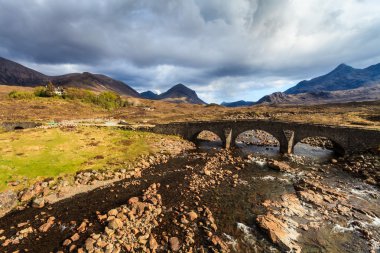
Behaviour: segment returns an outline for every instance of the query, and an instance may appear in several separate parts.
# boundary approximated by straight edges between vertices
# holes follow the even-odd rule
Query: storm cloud
[[[106,74],[114,78],[124,81],[140,92],[147,89],[162,91],[179,82],[186,84],[197,91],[203,99],[209,102],[231,101],[240,99],[255,100],[265,94],[286,89],[301,80],[325,73],[343,62],[358,68],[380,62],[380,4],[378,0],[207,0],[107,0],[0,0],[0,56],[14,60],[50,75],[87,71]]]

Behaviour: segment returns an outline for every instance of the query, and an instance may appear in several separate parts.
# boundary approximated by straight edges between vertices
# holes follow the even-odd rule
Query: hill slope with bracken
[[[44,85],[50,81],[59,86],[66,87],[73,87],[93,90],[96,91],[104,91],[109,90],[114,91],[123,95],[134,97],[139,97],[139,93],[125,83],[113,79],[107,76],[98,74],[94,74],[86,72],[82,73],[74,73],[58,76],[48,76],[17,63],[0,57],[0,84],[17,86],[32,87]]]

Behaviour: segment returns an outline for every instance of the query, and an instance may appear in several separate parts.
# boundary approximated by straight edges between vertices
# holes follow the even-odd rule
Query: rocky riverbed
[[[269,156],[244,153],[240,150],[230,151],[211,148],[185,152],[175,157],[155,158],[156,162],[132,171],[117,171],[119,180],[93,190],[52,203],[34,200],[20,210],[12,212],[0,219],[0,252],[193,252],[378,252],[380,239],[380,191],[376,184],[377,176],[371,176],[370,180],[364,175],[376,173],[380,157],[376,154],[366,154],[356,157],[316,159],[298,156]],[[75,178],[75,184],[88,183],[108,178],[107,173],[98,175],[91,172],[84,172]]]

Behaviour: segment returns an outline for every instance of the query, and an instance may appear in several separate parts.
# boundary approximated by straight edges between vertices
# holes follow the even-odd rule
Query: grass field
[[[42,178],[55,177],[68,174],[73,173],[79,170],[88,169],[117,168],[125,167],[140,155],[156,151],[153,143],[162,136],[149,133],[126,131],[114,129],[78,127],[73,129],[69,128],[61,129],[57,128],[51,129],[32,129],[20,131],[8,132],[0,133],[0,192],[8,188],[8,182],[13,181],[19,181],[23,183],[19,186],[26,185]]]

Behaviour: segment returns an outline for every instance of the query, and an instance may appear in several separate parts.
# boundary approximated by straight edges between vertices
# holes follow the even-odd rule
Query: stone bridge
[[[240,120],[224,121],[209,121],[174,123],[156,125],[150,131],[163,134],[177,135],[187,140],[195,142],[199,133],[205,130],[210,131],[219,136],[222,141],[225,148],[229,148],[235,145],[235,141],[239,134],[249,130],[262,130],[274,136],[280,142],[280,153],[292,153],[295,145],[303,139],[309,137],[326,137],[333,142],[335,151],[340,154],[357,152],[367,150],[371,148],[380,148],[380,130],[372,130],[353,127],[347,127],[313,124],[263,120]]]
[[[29,122],[0,122],[0,128],[5,129],[3,130],[9,131],[21,129],[34,128],[42,125],[41,123]]]

